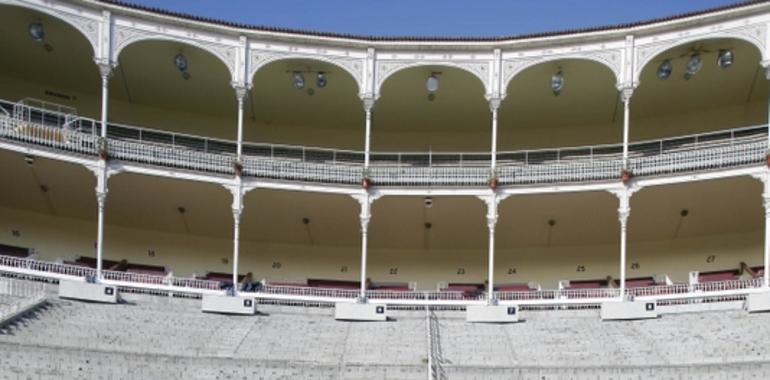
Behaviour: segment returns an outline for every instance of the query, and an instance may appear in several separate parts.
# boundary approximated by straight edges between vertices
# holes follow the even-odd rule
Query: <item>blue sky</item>
[[[287,0],[124,0],[134,3],[235,22],[327,32],[348,33],[363,35],[392,36],[404,35],[419,36],[503,36],[578,28],[639,21],[740,2],[739,0],[485,0],[325,0],[309,1]]]

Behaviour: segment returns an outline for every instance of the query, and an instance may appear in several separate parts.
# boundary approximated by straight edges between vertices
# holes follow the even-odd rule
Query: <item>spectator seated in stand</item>
[[[252,272],[248,272],[241,281],[239,285],[240,291],[247,292],[258,292],[261,287],[261,282],[254,281]]]

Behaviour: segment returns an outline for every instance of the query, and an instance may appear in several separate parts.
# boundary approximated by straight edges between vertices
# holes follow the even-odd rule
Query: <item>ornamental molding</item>
[[[534,66],[545,63],[569,59],[580,59],[598,62],[611,70],[615,77],[617,83],[623,82],[621,75],[624,49],[620,48],[588,51],[575,47],[572,51],[555,54],[502,59],[502,72],[503,78],[501,86],[501,92],[506,94],[508,86],[515,76],[527,69]]]
[[[645,44],[638,44],[635,50],[635,63],[634,82],[638,82],[641,73],[648,64],[661,54],[670,49],[698,41],[719,38],[725,38],[740,39],[753,45],[758,49],[763,60],[767,58],[766,50],[767,44],[767,24],[763,22],[751,23],[746,19],[743,26],[728,28],[721,24],[710,26],[704,31],[686,30],[660,37],[651,38],[653,42]]]
[[[99,51],[99,27],[101,21],[83,16],[70,14],[64,14],[58,13],[58,17],[68,22],[81,32],[87,39],[91,45],[95,54]]]
[[[40,12],[66,23],[78,30],[88,41],[95,56],[99,50],[99,25],[101,21],[101,12],[95,13],[91,10],[72,4],[65,4],[49,0],[45,1],[38,1],[0,0],[0,4],[8,4]]]
[[[227,68],[230,73],[233,80],[236,80],[237,73],[236,64],[236,59],[238,46],[232,46],[222,42],[209,41],[198,38],[196,32],[187,32],[184,36],[168,33],[168,29],[163,26],[156,26],[154,30],[141,29],[137,27],[133,27],[124,25],[114,25],[113,55],[116,61],[122,50],[133,43],[146,40],[156,40],[177,42],[199,48],[210,53],[219,59]]]
[[[281,51],[258,49],[251,48],[249,51],[249,59],[248,80],[252,81],[255,73],[265,66],[273,62],[289,59],[306,59],[315,60],[331,64],[343,70],[352,76],[357,84],[360,93],[363,86],[363,69],[365,60],[358,57],[347,55],[343,56],[324,54],[324,49],[318,49],[318,53],[312,53],[300,51],[299,47],[294,46],[290,46],[288,51]]]
[[[380,94],[381,87],[388,78],[400,71],[411,68],[425,66],[442,66],[456,68],[467,72],[473,75],[480,80],[486,94],[492,93],[492,86],[490,82],[490,74],[493,61],[487,60],[452,61],[444,60],[400,60],[379,60],[375,62],[376,81],[375,82],[375,93]]]

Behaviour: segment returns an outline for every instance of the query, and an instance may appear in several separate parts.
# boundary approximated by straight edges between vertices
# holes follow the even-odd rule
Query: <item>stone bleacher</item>
[[[424,312],[396,312],[397,322],[360,324],[334,321],[333,309],[269,305],[261,305],[259,316],[227,316],[200,312],[200,301],[141,295],[123,294],[128,303],[115,305],[90,303],[52,299],[48,305],[34,312],[21,322],[8,326],[0,335],[0,356],[12,374],[1,379],[39,373],[55,378],[73,379],[86,378],[115,378],[117,374],[128,373],[137,378],[318,378],[424,378],[427,353]],[[48,354],[38,354],[42,346]]]
[[[213,379],[278,378],[328,379],[425,378],[429,353],[425,310],[391,310],[392,321],[377,324],[334,321],[332,308],[271,305],[260,305],[258,316],[227,316],[200,312],[200,300],[123,293],[126,304],[97,304],[51,298],[46,304],[0,330],[0,380],[25,378],[56,379],[167,378]],[[686,379],[731,378],[770,378],[770,351],[766,350],[770,332],[770,314],[748,314],[741,310],[667,314],[658,319],[623,322],[602,322],[596,310],[529,310],[523,313],[523,324],[467,324],[464,311],[436,311],[443,370],[450,378],[504,379],[513,378],[550,379],[567,378],[580,379],[669,378]]]
[[[472,373],[479,378],[511,378],[511,373],[519,373],[522,378],[606,378],[623,378],[620,374],[634,379],[656,374],[648,378],[725,378],[728,368],[742,367],[729,378],[768,378],[770,374],[770,353],[767,349],[770,338],[770,314],[748,314],[742,310],[673,314],[667,314],[658,319],[623,322],[602,322],[596,310],[527,311],[524,323],[503,325],[466,323],[464,312],[438,312],[446,372],[462,378]],[[678,368],[683,373],[699,373],[699,376],[668,377]],[[710,371],[694,371],[703,365],[712,365]],[[744,377],[744,374],[764,374],[758,377]]]

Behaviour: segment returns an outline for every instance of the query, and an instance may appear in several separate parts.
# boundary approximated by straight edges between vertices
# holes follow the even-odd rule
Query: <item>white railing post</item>
[[[361,259],[360,282],[360,292],[358,302],[364,303],[367,302],[366,292],[367,288],[367,266],[368,244],[368,227],[371,216],[371,204],[377,197],[377,196],[370,194],[368,190],[364,190],[362,194],[356,194],[351,196],[358,201],[360,205],[360,216],[359,214],[361,231]]]
[[[631,87],[627,87],[623,89],[622,87],[620,96],[624,106],[623,127],[623,156],[622,154],[623,169],[626,170],[628,169],[629,152],[630,112],[630,101],[635,88]]]
[[[763,191],[762,196],[765,213],[764,249],[763,250],[763,285],[766,289],[770,287],[770,168],[769,168],[760,173],[753,175],[753,177],[759,180],[763,183]]]
[[[498,111],[501,104],[502,99],[499,97],[493,97],[488,100],[491,113],[491,150],[490,148],[491,156],[490,166],[491,168],[491,172],[494,173],[496,168],[497,154],[497,147],[498,125]]]
[[[96,62],[100,72],[102,88],[101,89],[101,137],[106,139],[107,135],[108,107],[108,90],[109,80],[112,74],[113,66],[112,64],[104,62]]]
[[[233,229],[233,271],[232,275],[233,283],[233,294],[237,294],[238,290],[239,253],[240,227],[241,216],[243,209],[243,188],[242,181],[240,176],[236,176],[234,185],[228,187],[233,197],[232,207],[233,221],[234,222]]]
[[[232,85],[235,90],[237,102],[237,158],[238,162],[242,162],[243,129],[244,104],[244,100],[247,95],[250,88],[249,86],[241,83],[237,83]]]
[[[625,300],[626,280],[627,239],[627,222],[630,215],[630,199],[633,193],[639,190],[639,188],[635,186],[628,186],[624,184],[621,189],[610,190],[610,192],[617,196],[619,200],[618,216],[620,227],[620,265],[619,288],[619,296],[621,300]]]
[[[104,227],[104,215],[108,191],[108,180],[111,173],[110,172],[107,162],[104,160],[100,160],[96,166],[91,168],[96,176],[97,182],[95,190],[98,211],[97,226],[96,259],[97,263],[96,274],[98,279],[102,279],[104,243],[103,235]]]
[[[487,292],[487,301],[490,305],[498,303],[494,291],[494,264],[495,242],[495,229],[498,218],[498,208],[499,202],[503,200],[507,196],[501,196],[494,190],[492,190],[491,194],[478,197],[487,205],[487,213],[486,217],[489,234],[488,245],[488,267]]]
[[[366,96],[362,98],[365,112],[365,131],[364,154],[364,168],[368,170],[370,163],[371,132],[372,120],[372,113],[375,102],[375,98],[372,96]]]

